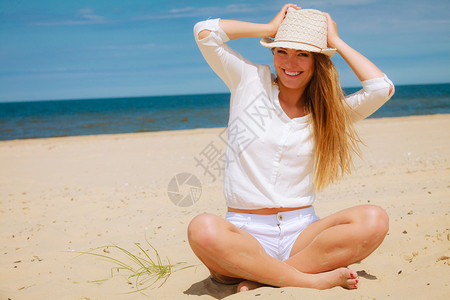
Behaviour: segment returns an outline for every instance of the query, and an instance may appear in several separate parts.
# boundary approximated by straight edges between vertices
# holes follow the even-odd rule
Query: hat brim
[[[266,37],[262,39],[261,38],[260,44],[265,47],[273,48],[277,47],[293,49],[298,50],[302,50],[312,52],[320,53],[329,56],[327,57],[331,57],[335,54],[336,50],[337,49],[330,48],[324,49],[320,49],[311,45],[301,43],[297,42],[275,41],[270,38]]]

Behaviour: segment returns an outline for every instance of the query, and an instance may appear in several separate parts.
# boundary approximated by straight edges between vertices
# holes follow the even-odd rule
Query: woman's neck
[[[287,88],[280,84],[279,87],[279,92],[278,96],[279,102],[283,110],[289,118],[293,118],[302,117],[307,114],[305,109],[304,102],[304,89],[291,89]]]
[[[294,107],[303,107],[304,103],[304,97],[303,99],[305,88],[291,89],[286,87],[278,81],[279,92],[279,96],[278,96],[280,103],[282,102],[285,106],[293,108]]]

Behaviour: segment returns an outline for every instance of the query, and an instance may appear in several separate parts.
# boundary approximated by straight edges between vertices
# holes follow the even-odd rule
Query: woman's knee
[[[389,218],[385,210],[378,206],[372,205],[364,205],[364,212],[362,218],[366,232],[370,235],[375,239],[383,239],[387,233],[389,229]]]
[[[217,241],[220,234],[217,222],[217,216],[208,213],[204,213],[195,217],[188,226],[188,239],[191,246],[199,247],[203,249],[214,248],[216,247]]]

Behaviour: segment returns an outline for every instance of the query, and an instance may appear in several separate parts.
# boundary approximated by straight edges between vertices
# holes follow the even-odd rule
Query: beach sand
[[[137,242],[154,255],[145,238],[157,249],[162,259],[181,266],[195,266],[174,272],[162,286],[144,290],[149,299],[402,299],[446,299],[450,296],[449,279],[450,222],[448,217],[450,198],[450,114],[412,117],[364,120],[356,125],[364,142],[362,159],[356,159],[354,172],[319,195],[315,205],[317,215],[324,216],[347,207],[368,203],[384,207],[390,216],[390,230],[384,242],[370,257],[351,267],[360,273],[359,289],[351,291],[338,288],[322,291],[300,288],[279,288],[265,287],[239,294],[232,294],[235,287],[212,283],[206,269],[194,255],[187,242],[186,229],[191,219],[202,211],[224,216],[225,210],[220,170],[211,168],[209,174],[195,161],[213,154],[213,150],[224,150],[223,128],[163,132],[0,141],[0,299],[147,299],[140,293],[123,294],[136,290],[133,284],[129,284],[123,270],[111,273],[112,263],[91,255],[79,255],[75,252],[110,245],[117,245],[138,254]],[[201,181],[202,194],[195,204],[185,207],[175,205],[168,197],[168,184],[174,176],[185,172],[192,174]],[[96,252],[123,259],[113,248],[102,247]],[[100,284],[91,281],[108,279]]]

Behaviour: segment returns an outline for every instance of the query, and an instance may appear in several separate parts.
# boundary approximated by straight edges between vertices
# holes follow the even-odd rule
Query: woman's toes
[[[358,279],[348,279],[347,282],[347,288],[350,289],[357,289],[358,287],[358,281],[359,283]]]
[[[345,288],[350,289],[354,289],[358,288],[358,280],[357,278],[358,276],[356,272],[352,270],[347,268],[345,271],[346,283],[342,286]]]
[[[244,292],[249,291],[249,288],[247,286],[243,286],[239,288],[238,287],[238,292]]]
[[[349,271],[348,275],[351,279],[352,278],[356,279],[358,277],[357,273],[353,270],[347,268],[348,273]]]
[[[264,285],[256,282],[250,281],[242,281],[238,286],[237,291],[239,292],[243,292],[255,289],[262,286]]]

